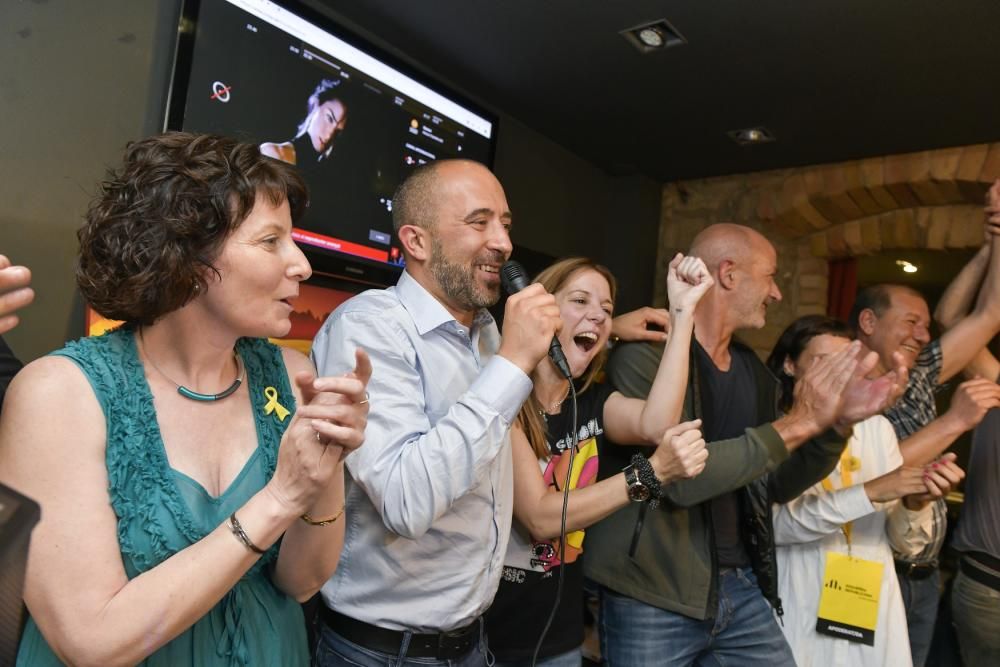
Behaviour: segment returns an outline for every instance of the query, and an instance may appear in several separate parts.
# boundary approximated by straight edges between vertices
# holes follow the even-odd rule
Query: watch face
[[[643,502],[649,499],[650,493],[648,488],[640,483],[634,485],[629,487],[628,492],[630,499],[635,502]]]

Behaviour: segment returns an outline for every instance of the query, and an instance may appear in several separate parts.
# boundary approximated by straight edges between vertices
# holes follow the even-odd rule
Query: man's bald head
[[[690,254],[703,260],[715,280],[708,297],[718,310],[717,315],[725,319],[727,328],[733,329],[760,328],[765,325],[768,304],[781,300],[781,293],[775,281],[777,258],[773,245],[760,233],[748,227],[730,223],[712,225],[698,234],[692,243]]]
[[[689,254],[701,258],[711,273],[716,273],[721,263],[726,259],[740,266],[748,261],[752,261],[761,250],[774,252],[772,244],[762,235],[752,228],[732,223],[719,223],[707,227],[697,235],[692,243]]]
[[[393,196],[392,213],[394,231],[398,233],[400,228],[405,225],[413,225],[427,229],[432,228],[437,218],[438,205],[443,190],[448,184],[447,174],[451,171],[466,169],[481,169],[488,172],[487,168],[474,160],[450,159],[429,162],[416,168],[398,187]]]

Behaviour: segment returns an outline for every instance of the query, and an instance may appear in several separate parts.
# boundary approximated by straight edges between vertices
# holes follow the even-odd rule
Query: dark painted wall
[[[23,313],[23,324],[6,337],[22,359],[31,360],[82,334],[82,308],[73,286],[75,234],[92,192],[108,166],[115,165],[126,142],[160,130],[181,0],[35,0],[16,2],[0,1],[0,180],[0,252],[33,269],[37,301]],[[659,184],[639,176],[613,177],[502,113],[495,100],[477,100],[500,113],[501,122],[495,168],[515,215],[515,243],[555,257],[584,253],[608,264],[621,280],[619,310],[645,303],[651,297],[659,213]],[[368,39],[379,42],[377,35],[349,25]],[[391,45],[380,43],[380,47],[406,57]]]

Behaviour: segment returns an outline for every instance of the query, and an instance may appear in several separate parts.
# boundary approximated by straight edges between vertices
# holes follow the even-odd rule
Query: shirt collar
[[[420,336],[445,324],[451,322],[461,326],[443,304],[439,301],[422,285],[404,269],[396,286],[396,291],[400,302],[410,315]],[[473,318],[473,329],[493,322],[493,318],[487,309],[479,309]]]

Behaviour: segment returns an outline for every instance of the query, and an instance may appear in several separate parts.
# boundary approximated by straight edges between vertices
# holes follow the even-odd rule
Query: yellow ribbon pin
[[[268,400],[268,402],[264,407],[265,414],[268,415],[274,412],[279,420],[283,422],[286,417],[290,414],[290,411],[279,403],[277,390],[271,386],[265,388],[263,393]]]

